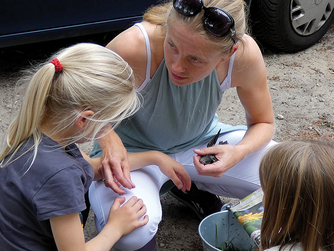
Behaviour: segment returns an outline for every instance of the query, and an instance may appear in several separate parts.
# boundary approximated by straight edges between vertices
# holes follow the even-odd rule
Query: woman
[[[334,229],[334,205],[333,201],[334,193],[334,142],[329,140],[309,141],[303,141],[288,141],[277,145],[269,150],[265,155],[260,166],[260,179],[264,194],[264,212],[261,229],[261,242],[262,250],[275,251],[328,251],[333,250],[334,237],[333,233]]]
[[[271,139],[274,131],[274,120],[270,95],[267,84],[265,65],[260,51],[254,40],[246,34],[244,3],[239,0],[191,0],[174,0],[174,2],[154,7],[145,14],[143,22],[135,25],[122,33],[110,42],[107,47],[121,55],[134,69],[138,91],[142,96],[143,104],[140,110],[132,117],[120,125],[116,131],[128,151],[132,152],[156,150],[166,153],[183,165],[193,181],[192,189],[186,193],[173,189],[173,195],[190,205],[202,217],[220,209],[221,203],[214,194],[231,197],[242,198],[259,188],[258,166],[263,152],[274,143]],[[105,173],[106,185],[114,189],[115,193],[101,182],[93,183],[90,189],[90,200],[98,220],[97,226],[100,230],[105,221],[103,215],[109,204],[118,196],[116,193],[126,193],[126,197],[137,194],[145,201],[150,221],[146,226],[121,239],[115,246],[120,249],[125,250],[139,249],[150,250],[150,244],[155,243],[154,236],[161,218],[161,209],[159,197],[159,188],[168,180],[155,166],[149,166],[138,172],[131,172],[131,180],[125,165],[113,168],[113,173]],[[247,127],[230,125],[219,123],[215,114],[225,90],[235,86],[246,113]],[[91,156],[102,156],[108,169],[111,163],[108,159],[118,158],[121,147],[114,149],[108,148],[109,142],[120,141],[116,134],[109,134],[96,144]],[[227,141],[227,144],[206,148],[206,144],[221,129],[219,141]],[[209,165],[200,164],[200,156],[213,153],[219,161]],[[205,208],[208,199],[214,205],[210,208]]]

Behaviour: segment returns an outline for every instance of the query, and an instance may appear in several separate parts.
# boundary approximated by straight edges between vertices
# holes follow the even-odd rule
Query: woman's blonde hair
[[[197,32],[198,35],[202,36],[212,43],[215,48],[216,48],[224,54],[229,54],[233,47],[234,43],[233,39],[229,36],[221,37],[217,37],[211,34],[207,31],[203,25],[203,19],[204,11],[202,11],[198,14],[194,16],[189,17],[179,14],[172,6],[172,2],[168,2],[163,4],[151,7],[144,15],[143,20],[148,21],[151,23],[165,27],[167,29],[169,24],[173,22],[180,22],[185,25],[189,25],[194,32]],[[243,0],[203,0],[205,7],[217,7],[222,9],[227,12],[233,17],[235,24],[236,36],[236,40],[242,42],[244,34],[247,33],[246,17],[245,10],[245,4]]]
[[[301,243],[302,247],[304,251],[333,250],[334,238],[334,145],[333,141],[288,141],[277,145],[270,149],[265,155],[260,165],[260,179],[262,188],[264,192],[264,214],[261,229],[261,243],[263,250],[278,245],[282,247],[289,244],[294,244]]]
[[[7,155],[12,154],[10,158],[7,158],[6,163],[2,163],[2,167],[6,166],[21,146],[31,135],[34,139],[34,157],[36,157],[37,149],[41,136],[40,125],[45,120],[51,123],[54,134],[63,132],[75,124],[77,119],[81,116],[83,111],[90,110],[94,112],[93,117],[87,117],[88,122],[81,134],[68,140],[76,142],[82,139],[92,139],[110,123],[115,127],[120,121],[136,112],[139,106],[139,100],[134,87],[134,77],[131,67],[116,53],[104,47],[95,44],[81,43],[62,50],[55,54],[44,64],[31,72],[25,80],[29,83],[19,112],[11,124],[6,136],[6,143],[0,154],[0,161],[4,159]],[[54,58],[58,59],[63,68],[61,72],[56,72],[55,65],[49,62]]]

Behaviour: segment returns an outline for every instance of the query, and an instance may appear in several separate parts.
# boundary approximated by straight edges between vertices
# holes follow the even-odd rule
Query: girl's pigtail
[[[29,138],[32,134],[34,141],[34,152],[36,153],[41,138],[41,134],[38,128],[45,109],[45,105],[53,82],[57,73],[63,70],[59,60],[56,60],[60,63],[49,63],[45,65],[34,74],[29,83],[20,109],[14,120],[9,127],[6,138],[6,144],[0,154],[1,167],[6,167],[12,160],[15,155],[27,138]],[[4,162],[4,158],[11,153],[11,157]]]

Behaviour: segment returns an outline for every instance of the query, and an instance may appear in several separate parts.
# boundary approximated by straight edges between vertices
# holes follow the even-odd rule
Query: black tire
[[[261,46],[262,45],[275,51],[296,52],[308,48],[317,42],[327,31],[333,23],[334,15],[333,9],[334,9],[334,0],[324,0],[321,2],[326,2],[325,9],[323,12],[321,25],[316,26],[320,28],[310,31],[304,27],[307,26],[297,27],[292,26],[297,23],[292,21],[292,17],[296,17],[297,14],[307,13],[307,11],[298,13],[296,10],[300,1],[298,0],[252,0],[250,8],[250,25],[252,34]],[[324,6],[317,5],[317,7],[324,9]],[[304,11],[302,7],[300,11]],[[313,3],[317,1],[316,0],[311,2]]]

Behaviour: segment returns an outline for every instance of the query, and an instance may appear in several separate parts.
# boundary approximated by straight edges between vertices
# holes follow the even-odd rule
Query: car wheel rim
[[[312,35],[322,27],[326,22],[330,16],[333,10],[334,6],[334,0],[291,0],[290,10],[290,14],[291,22],[293,28],[297,34],[304,36]]]

